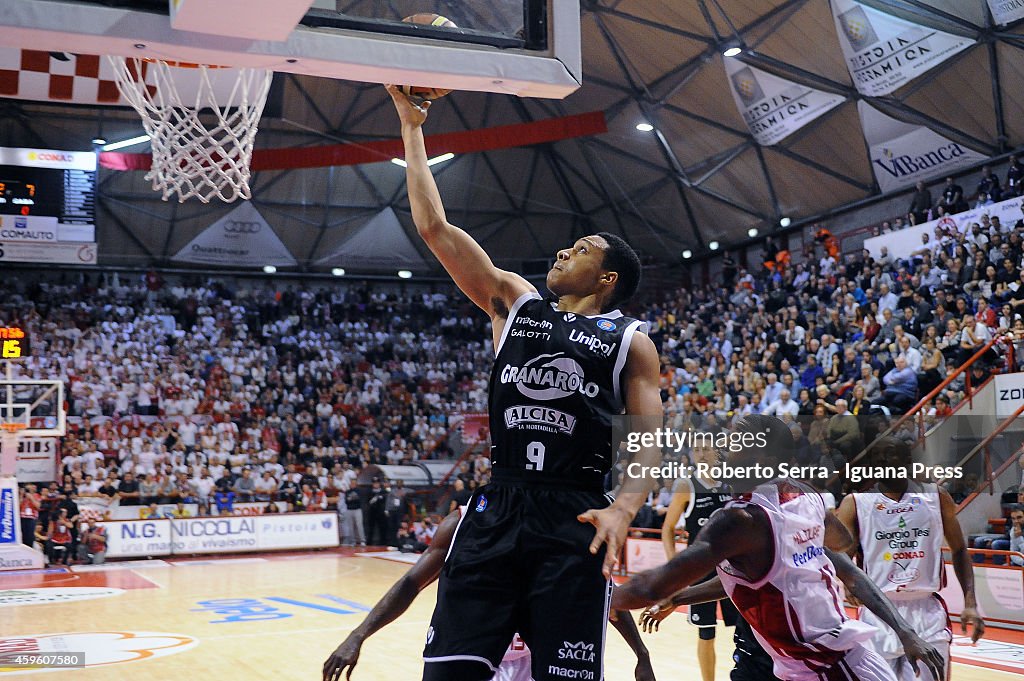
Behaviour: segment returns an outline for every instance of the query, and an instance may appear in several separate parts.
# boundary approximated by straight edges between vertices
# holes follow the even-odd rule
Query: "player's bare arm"
[[[611,621],[613,625],[635,654],[637,658],[637,664],[635,668],[635,681],[655,681],[655,677],[650,659],[649,653],[640,636],[637,628],[628,613],[615,613]]]
[[[918,662],[923,662],[931,671],[937,681],[945,678],[944,659],[937,649],[925,642],[907,623],[899,614],[889,600],[867,576],[864,572],[857,567],[847,554],[843,547],[838,550],[830,549],[826,544],[825,553],[836,569],[836,574],[848,589],[862,604],[894,630],[902,643],[905,655],[919,676],[921,672]]]
[[[847,530],[852,540],[852,545],[847,551],[848,555],[855,556],[859,545],[859,524],[857,519],[857,515],[855,498],[853,494],[848,494],[843,500],[835,512],[835,516]]]
[[[690,500],[690,494],[689,487],[672,495],[670,504],[666,512],[662,527],[661,538],[667,561],[676,555],[675,536],[676,525],[682,516]]]
[[[623,372],[622,381],[625,408],[632,424],[638,424],[642,427],[658,428],[662,423],[663,409],[659,389],[659,357],[653,341],[645,334],[638,333],[633,336]],[[597,529],[589,550],[595,554],[603,544],[608,544],[603,569],[605,576],[609,578],[631,522],[644,503],[654,483],[654,478],[646,476],[627,476],[618,492],[615,502],[605,509],[592,509],[579,516],[580,521],[592,523]],[[661,453],[655,448],[644,448],[636,457],[643,470],[657,466]]]
[[[769,536],[764,530],[764,525],[748,508],[729,508],[715,513],[704,527],[696,541],[664,565],[637,575],[614,591],[611,608],[618,610],[630,610],[644,607],[660,602],[703,578],[721,562],[728,559],[749,571],[748,576],[753,580],[764,574],[770,565]],[[743,561],[741,556],[748,556],[749,560]]]
[[[694,605],[709,602],[722,600],[728,597],[718,576],[703,582],[683,589],[669,598],[644,610],[639,619],[639,623],[645,632],[650,633],[658,631],[661,622],[674,612],[679,607],[685,605]]]
[[[973,642],[977,642],[985,633],[985,624],[978,612],[974,583],[973,562],[970,557],[962,529],[956,515],[956,504],[945,489],[939,488],[940,511],[943,525],[943,532],[945,540],[950,549],[954,571],[964,596],[964,607],[960,616],[962,633],[966,634],[969,622],[973,628],[971,636]]]
[[[396,86],[388,85],[387,89],[393,100],[399,115],[406,156],[408,193],[413,219],[419,234],[458,286],[472,301],[492,318],[495,344],[500,335],[510,307],[523,293],[536,292],[535,288],[520,275],[497,268],[483,249],[468,233],[448,222],[440,194],[428,165],[422,126],[426,119],[430,101],[417,108]]]
[[[337,681],[346,670],[346,678],[350,678],[359,658],[361,647],[366,639],[399,617],[407,610],[421,590],[436,580],[440,574],[448,550],[460,518],[460,512],[456,509],[446,517],[439,526],[431,544],[418,560],[388,591],[361,622],[338,647],[326,661],[323,668],[323,681]]]

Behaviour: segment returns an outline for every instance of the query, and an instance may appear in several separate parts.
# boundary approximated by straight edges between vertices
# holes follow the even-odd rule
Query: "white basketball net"
[[[249,186],[250,164],[254,139],[272,79],[272,71],[245,68],[225,70],[200,65],[181,67],[162,61],[131,57],[107,56],[115,71],[117,84],[122,95],[141,115],[146,132],[151,136],[152,166],[146,177],[166,200],[175,193],[181,203],[194,195],[206,204],[215,196],[226,202],[252,198]],[[194,99],[183,101],[182,97],[193,94],[180,92],[175,80],[176,74],[188,70],[199,77]],[[216,90],[217,79],[236,78],[228,97],[223,79]],[[216,117],[216,124],[208,128],[200,116]]]

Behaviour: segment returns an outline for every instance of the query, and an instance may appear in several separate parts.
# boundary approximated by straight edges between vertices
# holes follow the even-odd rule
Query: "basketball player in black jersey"
[[[639,283],[640,260],[622,239],[607,233],[589,235],[560,251],[546,282],[558,303],[544,301],[533,286],[517,274],[498,269],[470,235],[449,223],[427,161],[422,130],[428,104],[416,108],[396,87],[387,86],[398,111],[406,154],[409,201],[417,231],[463,292],[490,316],[496,358],[490,382],[489,406],[492,440],[492,482],[474,494],[460,523],[439,580],[437,605],[426,635],[424,679],[430,681],[481,681],[491,678],[516,630],[532,651],[534,681],[564,678],[602,680],[604,634],[611,589],[610,572],[633,516],[643,504],[651,485],[648,479],[628,478],[614,503],[605,498],[602,480],[612,464],[612,417],[624,413],[662,423],[658,352],[638,321],[624,317],[614,306],[633,295]],[[561,615],[568,610],[578,615],[568,620]]]
[[[684,519],[688,545],[694,543],[701,529],[712,514],[734,498],[727,485],[701,475],[695,466],[690,474],[679,478],[673,486],[673,495],[662,526],[662,539],[668,561],[675,556],[675,529],[680,516]],[[720,605],[724,624],[728,626],[736,626],[737,612],[731,600],[726,598],[717,602],[694,603],[689,609],[689,622],[698,628],[697,655],[703,681],[714,681],[716,661],[715,646],[717,611]],[[697,442],[691,452],[692,464],[713,467],[720,463],[719,453],[710,440]],[[675,610],[667,602],[663,602],[663,618]],[[703,582],[716,576],[713,572],[707,575]],[[701,435],[714,435],[709,432]]]

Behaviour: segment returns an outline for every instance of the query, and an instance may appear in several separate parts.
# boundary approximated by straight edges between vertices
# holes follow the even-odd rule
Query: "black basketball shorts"
[[[565,679],[602,681],[604,640],[612,585],[602,574],[604,548],[593,556],[588,551],[595,532],[594,526],[577,521],[577,515],[591,508],[605,508],[610,502],[601,492],[491,484],[474,494],[458,527],[438,583],[437,604],[426,636],[424,681],[483,681],[491,679],[516,631],[531,650],[534,681]]]
[[[734,626],[739,615],[732,601],[728,599],[697,604],[689,606],[688,618],[690,623],[699,627],[699,637],[704,640],[715,639],[718,607],[720,603],[724,626]],[[706,581],[714,577],[716,573],[711,573],[698,583]]]

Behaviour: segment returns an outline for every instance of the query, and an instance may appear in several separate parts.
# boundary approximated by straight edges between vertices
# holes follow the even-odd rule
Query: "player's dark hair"
[[[631,298],[636,292],[640,283],[642,266],[639,258],[635,251],[620,237],[608,232],[601,232],[596,235],[602,237],[608,245],[604,251],[603,270],[618,273],[618,279],[612,296],[607,303],[605,311],[612,309]]]
[[[794,448],[794,441],[792,433],[787,424],[777,417],[769,415],[757,414],[748,414],[737,420],[734,425],[736,432],[741,433],[763,434],[763,438],[757,438],[754,445],[746,448],[748,455],[754,454],[763,457],[773,456],[780,461],[789,462]]]

